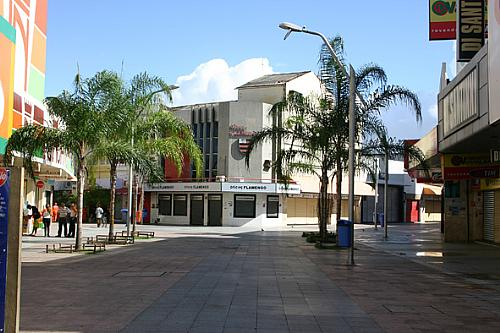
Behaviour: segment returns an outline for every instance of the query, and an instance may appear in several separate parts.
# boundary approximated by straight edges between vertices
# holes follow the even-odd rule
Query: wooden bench
[[[154,238],[154,232],[148,231],[138,231],[138,237],[144,236],[148,238],[148,239],[150,238]]]
[[[116,244],[133,244],[135,240],[133,236],[127,236],[115,235],[113,238],[113,243]]]
[[[83,251],[92,250],[93,252],[93,253],[105,251],[106,250],[106,246],[105,243],[99,242],[95,242],[91,244],[83,244]]]
[[[140,237],[142,236],[148,238],[154,238],[154,232],[148,231],[133,231],[135,232],[130,232],[131,236],[136,237]],[[126,230],[124,230],[120,232],[116,232],[115,235],[126,236],[127,234]]]
[[[72,253],[76,251],[76,248],[74,244],[64,244],[58,243],[60,244],[47,244],[46,247],[46,253],[49,253],[49,251],[53,251],[55,253]]]

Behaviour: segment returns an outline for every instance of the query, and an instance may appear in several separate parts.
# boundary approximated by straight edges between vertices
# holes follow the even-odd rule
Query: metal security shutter
[[[495,196],[495,191],[484,191],[483,194],[484,229],[483,232],[484,236],[484,240],[489,241],[494,241],[494,224]]]

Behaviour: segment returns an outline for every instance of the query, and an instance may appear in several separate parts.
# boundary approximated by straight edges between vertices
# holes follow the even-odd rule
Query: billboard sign
[[[429,40],[452,40],[456,39],[456,0],[430,0],[429,5]]]
[[[16,33],[14,27],[7,22],[4,18],[0,16],[0,154],[4,154],[7,141],[11,134],[13,125],[13,112],[14,78],[15,50]]]
[[[484,0],[462,0],[457,3],[457,22],[457,61],[470,61],[481,48],[484,44],[485,40],[485,4]]]
[[[0,332],[3,332],[5,323],[5,297],[6,285],[7,267],[6,265],[7,257],[8,223],[8,216],[9,194],[10,185],[9,178],[9,171],[4,168],[0,168]]]

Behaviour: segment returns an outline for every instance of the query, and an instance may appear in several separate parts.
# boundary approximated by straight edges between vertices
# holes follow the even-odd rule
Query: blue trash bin
[[[383,227],[384,227],[384,214],[382,213],[378,213],[378,221],[380,226]]]
[[[351,245],[351,221],[347,220],[339,220],[338,225],[337,246],[342,247],[350,247]]]
[[[122,218],[122,222],[124,223],[127,223],[128,215],[128,209],[121,209]]]

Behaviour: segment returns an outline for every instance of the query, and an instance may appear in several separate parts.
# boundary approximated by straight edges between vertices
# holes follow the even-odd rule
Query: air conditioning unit
[[[226,177],[223,175],[219,176],[216,176],[216,182],[224,182],[226,181]]]

